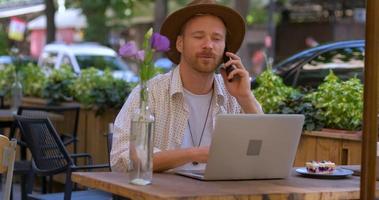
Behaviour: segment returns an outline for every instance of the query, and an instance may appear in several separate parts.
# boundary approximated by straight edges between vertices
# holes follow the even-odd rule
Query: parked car
[[[129,82],[134,82],[138,81],[138,76],[136,76],[128,66],[117,54],[114,50],[104,46],[94,43],[85,43],[68,45],[64,44],[57,44],[53,43],[45,46],[41,55],[38,61],[38,65],[44,68],[46,72],[59,68],[63,65],[70,65],[75,73],[80,74],[81,70],[87,68],[92,67],[96,68],[100,70],[110,69],[112,73],[115,78],[119,78]]]
[[[281,77],[286,85],[297,87],[297,86],[310,87],[315,88],[323,82],[324,78],[328,75],[331,69],[337,76],[343,80],[348,79],[352,77],[356,77],[363,81],[364,56],[365,48],[365,44],[364,40],[352,40],[350,41],[342,41],[325,44],[299,52],[279,63],[273,67],[274,72]],[[254,82],[252,86],[256,86]]]
[[[162,58],[160,58],[156,60],[154,64],[155,66],[156,67],[161,69],[163,73],[165,73],[171,70],[174,66],[174,65],[168,58],[164,57]]]

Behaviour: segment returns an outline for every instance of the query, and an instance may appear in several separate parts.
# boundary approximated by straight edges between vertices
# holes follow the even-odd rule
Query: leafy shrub
[[[46,86],[47,80],[46,76],[40,67],[31,63],[26,66],[20,69],[21,73],[21,81],[23,88],[23,92],[24,96],[38,97],[42,97],[42,94],[43,90]]]
[[[126,98],[129,94],[131,90],[130,85],[125,81],[113,78],[110,72],[107,69],[102,75],[99,70],[93,68],[82,70],[81,76],[75,80],[73,86],[74,98],[87,107],[97,108],[97,114],[100,114],[105,111],[106,108],[118,108],[122,106]]]
[[[4,94],[7,97],[11,96],[10,95],[10,91],[13,81],[14,83],[14,78],[16,71],[16,67],[13,65],[9,65],[2,70],[0,70],[0,93]]]
[[[320,129],[324,127],[324,118],[322,114],[320,109],[316,108],[311,102],[309,99],[305,98],[305,96],[303,92],[302,93],[298,93],[290,95],[290,97],[284,101],[284,102],[279,105],[279,110],[281,110],[277,113],[288,114],[303,114],[305,117],[305,121],[303,126],[303,130],[313,131],[314,130],[322,130]]]
[[[71,88],[73,83],[76,78],[76,76],[73,72],[70,66],[63,66],[59,69],[56,69],[52,70],[51,74],[48,76],[46,85],[42,92],[42,97],[47,99],[49,104],[57,104],[61,102],[73,100],[72,95],[72,90]]]
[[[280,77],[276,75],[271,70],[267,70],[257,77],[257,82],[259,86],[254,90],[254,94],[259,102],[260,102],[263,108],[264,112],[269,113],[280,113],[280,109],[279,106],[285,102],[291,95],[298,93],[295,89],[285,85]]]
[[[321,114],[325,117],[324,122],[326,127],[332,128],[352,130],[360,130],[362,126],[362,122],[363,116],[362,117],[363,106],[363,86],[360,81],[360,80],[356,78],[352,78],[346,81],[342,81],[331,71],[327,77],[325,78],[325,82],[320,85],[316,91],[307,95],[307,96],[315,107],[321,110]]]

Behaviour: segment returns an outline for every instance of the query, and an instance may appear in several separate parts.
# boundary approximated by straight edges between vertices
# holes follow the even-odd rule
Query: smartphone
[[[226,75],[229,76],[230,72],[232,72],[235,68],[235,66],[233,65],[231,65],[225,68],[226,72]],[[225,55],[225,52],[227,52],[227,49],[225,49],[224,53],[223,58],[223,62],[225,63],[229,61],[230,59],[231,61],[231,58]],[[230,79],[232,80],[229,80],[230,83],[233,79]]]

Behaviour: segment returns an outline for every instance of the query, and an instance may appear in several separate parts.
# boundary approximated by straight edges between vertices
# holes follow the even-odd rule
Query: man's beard
[[[212,63],[204,63],[207,61],[204,61],[199,58],[198,58],[193,66],[194,70],[200,73],[214,73],[218,68],[222,62],[222,59],[220,58],[218,58],[216,62],[211,62],[214,60],[208,61]]]

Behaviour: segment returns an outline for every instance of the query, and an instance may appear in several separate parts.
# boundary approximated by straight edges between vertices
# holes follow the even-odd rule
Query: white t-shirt
[[[184,100],[188,107],[189,111],[189,117],[188,121],[190,125],[186,127],[183,140],[180,148],[188,148],[202,146],[209,146],[211,142],[211,135],[213,131],[212,105],[213,97],[212,99],[213,90],[207,94],[203,95],[197,95],[190,92],[184,89]],[[192,165],[194,164],[190,163],[184,165],[177,168],[178,169],[192,170],[205,169],[205,164]],[[205,123],[204,133],[202,133],[203,128]]]

